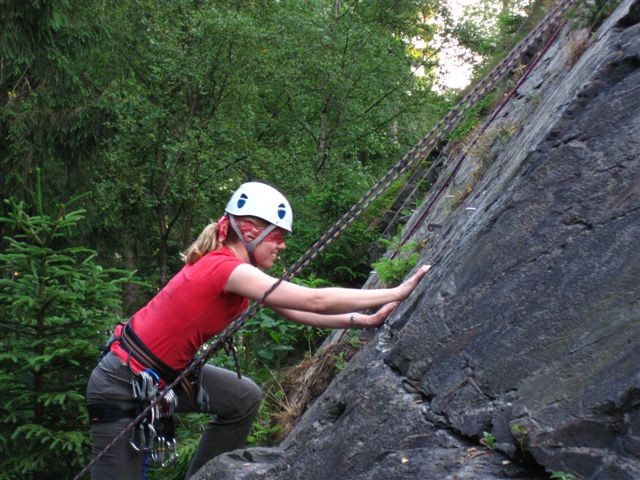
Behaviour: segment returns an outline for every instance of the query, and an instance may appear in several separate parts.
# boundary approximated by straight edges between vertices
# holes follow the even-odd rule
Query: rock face
[[[433,270],[384,327],[377,332],[305,414],[280,447],[239,450],[213,460],[193,479],[461,479],[548,478],[548,471],[571,472],[579,478],[605,480],[640,479],[640,0],[626,0],[589,40],[565,31],[495,119],[467,150],[463,168],[412,238],[426,240],[422,262],[433,264]],[[486,432],[495,443],[493,450],[479,443]],[[412,222],[422,217],[419,207]],[[442,228],[427,228],[427,221]]]

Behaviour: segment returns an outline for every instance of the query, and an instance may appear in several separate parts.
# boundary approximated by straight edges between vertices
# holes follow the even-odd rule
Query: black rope
[[[177,386],[182,379],[204,364],[213,353],[224,346],[249,318],[255,315],[268,296],[284,281],[288,281],[304,268],[320,254],[407,170],[426,157],[437,144],[458,124],[465,112],[471,108],[489,92],[505,76],[511,71],[527,49],[544,34],[549,27],[557,22],[558,18],[568,10],[575,0],[560,0],[527,36],[519,42],[505,58],[492,69],[490,73],[460,100],[453,109],[434,126],[417,145],[406,154],[374,185],[318,240],[267,290],[259,300],[252,302],[248,308],[232,320],[227,327],[206,349],[200,357],[196,359],[172,382],[97,455],[72,480],[80,480],[102,456],[133,428],[144,419],[165,393]]]

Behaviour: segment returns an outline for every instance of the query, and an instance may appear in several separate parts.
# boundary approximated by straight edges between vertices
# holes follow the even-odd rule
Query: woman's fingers
[[[424,265],[420,267],[414,276],[415,277],[416,277],[418,281],[428,272],[431,267],[431,265]]]
[[[397,307],[399,303],[397,302],[392,302],[385,305],[380,309],[378,313],[381,315],[382,319],[384,319],[390,315]]]

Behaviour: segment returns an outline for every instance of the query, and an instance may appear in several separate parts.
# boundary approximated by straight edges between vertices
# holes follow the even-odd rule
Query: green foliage
[[[464,119],[459,124],[448,136],[449,140],[453,141],[467,137],[486,117],[493,107],[496,100],[499,96],[494,91],[485,96],[470,109],[465,115]]]
[[[327,331],[302,324],[289,321],[269,308],[262,308],[255,316],[248,320],[244,328],[238,333],[236,342],[239,356],[243,370],[251,372],[251,376],[261,381],[270,381],[274,376],[273,372],[290,364],[292,358],[299,358],[312,355],[318,345],[326,336]],[[293,279],[294,283],[314,288],[331,285],[328,281],[312,275],[307,277]],[[216,360],[230,367],[230,360],[226,354]]]
[[[243,180],[267,180],[288,194],[296,210],[296,234],[304,234],[291,251],[303,251],[341,214],[438,119],[446,105],[412,69],[422,65],[429,72],[434,8],[433,1],[336,4],[331,9],[324,1],[247,3],[139,0],[106,6],[104,2],[71,0],[62,2],[26,2],[1,11],[3,68],[0,109],[0,152],[4,195],[25,199],[33,188],[33,169],[38,166],[43,169],[45,203],[56,203],[90,185],[92,193],[82,233],[86,244],[104,253],[111,265],[136,267],[144,277],[162,286],[179,266],[178,254],[210,219],[219,215],[230,192]],[[318,275],[355,286],[366,277],[367,255],[358,255],[358,264],[345,266],[350,247],[362,248],[372,240],[364,224],[318,264]],[[337,192],[336,184],[347,194],[327,203],[306,201],[309,190]],[[428,41],[422,49],[407,40],[418,37]]]
[[[273,405],[269,400],[273,394],[270,391],[267,397],[267,401],[263,401],[260,407],[257,417],[252,426],[252,430],[247,439],[247,444],[250,446],[255,446],[266,445],[270,443],[276,434],[280,431],[280,427],[272,423],[272,416],[274,412]]]
[[[309,188],[305,197],[294,204],[294,211],[301,211],[302,219],[294,224],[294,233],[287,242],[287,248],[283,253],[283,264],[288,265],[299,258],[307,249],[331,228],[336,220],[344,214],[360,197],[376,179],[369,169],[361,167],[352,168],[345,164],[336,168],[325,176],[326,183],[314,185]],[[371,206],[364,216],[355,222],[315,260],[309,268],[310,273],[340,285],[356,287],[361,286],[368,276],[370,270],[369,257],[369,248],[380,235],[372,226],[380,217],[382,213],[394,201],[393,190]]]
[[[350,346],[356,349],[360,348],[362,344],[362,342],[360,338],[360,335],[358,331],[354,329],[350,329],[349,331],[348,329],[348,342]]]
[[[524,9],[524,2],[514,2],[509,4],[492,2],[485,0],[467,8],[465,17],[457,27],[457,34],[459,39],[465,46],[486,57],[492,54],[495,49],[501,47],[506,38],[518,32],[523,23],[527,18]]]
[[[484,433],[483,431],[483,437],[480,441],[480,443],[492,450],[496,449],[495,437],[490,433],[485,431]]]
[[[345,358],[345,353],[346,352],[342,351],[334,355],[335,365],[335,367],[337,371],[341,371],[345,369],[347,364],[347,362]]]
[[[571,19],[571,24],[574,29],[580,29],[585,28],[592,32],[600,26],[600,25],[613,11],[619,5],[621,0],[591,0],[586,2],[582,2],[571,9],[567,16]]]
[[[102,14],[89,2],[59,0],[44,2],[33,1],[15,2],[3,2],[0,11],[0,55],[2,65],[0,79],[0,197],[27,200],[35,189],[34,169],[40,166],[44,171],[42,186],[44,202],[54,204],[86,190],[89,160],[92,155],[100,129],[98,124],[101,118],[99,111],[102,102],[95,79],[101,77],[104,55],[98,50],[106,35],[106,22],[101,24]]]
[[[547,11],[548,1],[532,2],[524,0],[518,0],[511,2],[494,2],[490,0],[482,0],[466,7],[463,16],[452,29],[452,33],[461,45],[470,50],[468,56],[470,63],[474,64],[474,78],[481,78],[493,68],[510,50],[516,43],[527,35]]]
[[[96,263],[96,252],[70,244],[76,226],[83,216],[83,210],[67,211],[62,205],[55,216],[27,214],[24,202],[7,201],[11,211],[8,216],[0,218],[12,235],[5,238],[8,247],[0,256],[0,314],[3,319],[0,329],[0,358],[3,399],[0,403],[0,444],[4,445],[0,466],[8,479],[59,478],[68,476],[69,472],[81,468],[89,459],[88,421],[84,398],[86,381],[98,355],[98,347],[107,332],[119,318],[121,285],[126,279],[123,272],[103,268]]]
[[[381,283],[388,286],[394,285],[403,279],[415,266],[420,258],[418,251],[422,246],[420,242],[410,242],[402,244],[402,232],[399,227],[397,234],[390,240],[382,238],[378,240],[382,246],[395,253],[393,258],[384,257],[377,261],[372,263]]]
[[[288,321],[269,309],[261,309],[255,316],[248,321],[241,334],[241,338],[244,356],[244,364],[254,371],[258,371],[266,366],[276,369],[282,365],[288,353],[294,350],[300,339],[304,339],[306,345],[311,343],[313,336],[317,334],[316,330],[308,326]]]
[[[562,480],[577,480],[577,478],[574,474],[562,471],[555,471],[553,472],[552,472],[549,478],[551,479]]]

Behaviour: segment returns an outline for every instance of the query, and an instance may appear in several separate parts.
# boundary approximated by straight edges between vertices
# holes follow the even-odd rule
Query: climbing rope
[[[506,76],[516,65],[525,52],[553,26],[571,6],[575,0],[560,0],[526,37],[521,40],[502,61],[495,66],[485,78],[481,81],[458,102],[455,107],[432,128],[418,144],[414,147],[402,158],[355,204],[291,267],[289,271],[296,272],[305,267],[352,223],[365,210],[378,198],[403,174],[414,165],[428,156],[436,145],[444,139],[445,135],[455,128],[466,112],[474,106]]]
[[[476,143],[481,136],[497,117],[498,115],[528,77],[540,60],[556,40],[560,32],[566,21],[561,21],[543,48],[537,52],[516,84],[495,109],[490,116],[477,131],[472,141],[468,142],[466,146],[463,150],[455,159],[452,163],[453,167],[434,193],[419,217],[414,220],[411,225],[403,235],[400,241],[398,249],[391,252],[389,258],[393,258],[406,242],[425,221],[432,208],[435,204],[442,194],[454,179],[466,156],[469,151]],[[430,169],[440,168],[443,162],[438,162],[430,167]],[[450,166],[447,165],[442,167],[444,170]]]
[[[149,405],[145,408],[100,452],[72,480],[80,480],[97,461],[140,422],[146,418],[151,410],[166,393],[178,386],[181,380],[203,365],[214,352],[224,347],[249,318],[253,317],[269,295],[284,281],[289,280],[304,268],[323,251],[405,172],[420,161],[427,157],[432,150],[459,122],[464,114],[476,104],[512,70],[525,52],[530,47],[568,10],[575,0],[560,0],[525,38],[521,40],[503,60],[492,69],[490,73],[459,101],[454,108],[433,127],[418,144],[414,147],[400,160],[372,187],[317,241],[267,290],[259,300],[252,302],[248,308],[232,320],[227,327],[206,349],[201,356],[196,359],[171,383],[166,386]]]

